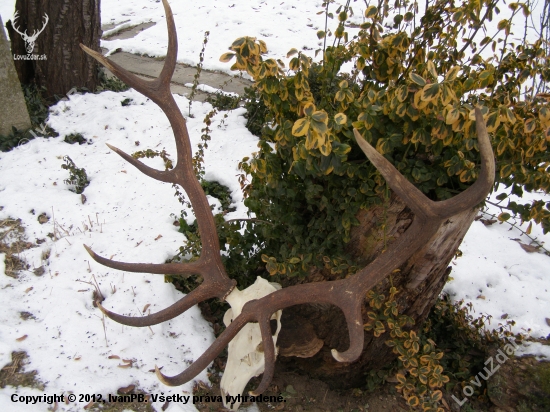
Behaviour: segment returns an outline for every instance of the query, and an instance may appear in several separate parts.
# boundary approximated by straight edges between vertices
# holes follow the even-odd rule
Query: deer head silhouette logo
[[[34,49],[36,40],[43,31],[48,23],[49,19],[48,15],[45,12],[44,17],[44,22],[43,26],[39,31],[35,30],[31,36],[29,36],[26,29],[24,33],[20,31],[18,27],[15,26],[15,22],[19,17],[19,12],[17,11],[14,16],[12,26],[17,33],[21,35],[25,43],[26,50],[28,54],[32,53]]]

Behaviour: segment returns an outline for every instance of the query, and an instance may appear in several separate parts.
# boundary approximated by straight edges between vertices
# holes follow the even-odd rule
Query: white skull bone
[[[241,402],[230,402],[228,396],[234,398],[242,394],[248,382],[252,377],[257,376],[264,371],[265,359],[261,345],[262,341],[261,332],[258,323],[247,323],[228,345],[228,358],[224,373],[220,384],[223,402],[225,407],[236,411]],[[270,282],[258,276],[255,283],[242,291],[235,288],[226,298],[231,307],[224,315],[223,322],[227,327],[241,312],[243,307],[248,301],[261,298],[281,288],[279,284]],[[282,310],[273,313],[271,320],[277,320],[277,328],[272,337],[275,346],[281,327],[280,317],[281,319]]]

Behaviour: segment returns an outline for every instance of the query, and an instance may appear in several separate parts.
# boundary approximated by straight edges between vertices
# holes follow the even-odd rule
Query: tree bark
[[[310,376],[327,382],[331,387],[343,389],[365,385],[365,372],[379,369],[394,360],[396,356],[384,342],[390,337],[388,333],[377,338],[370,332],[365,332],[365,342],[361,357],[354,363],[341,363],[334,360],[330,351],[333,347],[339,351],[345,351],[349,346],[348,332],[343,314],[340,310],[331,306],[313,305],[300,305],[283,310],[281,337],[284,347],[296,339],[285,334],[285,323],[292,325],[294,331],[302,329],[296,323],[311,324],[315,331],[316,336],[324,342],[322,348],[315,356],[308,358],[284,357],[285,348],[282,348],[280,361],[283,367],[288,366],[301,370]],[[391,282],[399,291],[397,298],[400,314],[405,314],[416,320],[413,330],[417,331],[425,320],[442,290],[451,270],[450,263],[477,213],[477,208],[462,212],[446,222],[426,246],[409,259],[392,277]],[[378,206],[358,213],[360,225],[352,229],[351,240],[346,248],[360,267],[368,265],[386,248],[390,248],[392,243],[407,230],[414,216],[399,198],[393,195],[385,206]],[[299,282],[304,283],[319,281],[332,280],[329,274],[316,270],[311,272],[309,278]],[[390,286],[389,275],[376,288],[377,292],[382,293],[387,297]],[[368,322],[367,312],[371,310],[365,299],[362,310],[364,323]]]
[[[21,84],[28,84],[34,82],[40,87],[44,86],[48,97],[65,95],[74,87],[95,90],[98,85],[98,64],[84,53],[78,45],[82,43],[94,50],[99,51],[99,42],[102,34],[100,18],[100,0],[17,0],[16,7],[18,18],[13,22],[8,22],[7,26],[14,55],[23,56],[36,55],[37,60],[14,59]],[[29,53],[29,44],[19,32],[25,33],[29,36],[43,28],[42,32],[36,36],[34,49]],[[46,14],[50,19],[44,26]]]

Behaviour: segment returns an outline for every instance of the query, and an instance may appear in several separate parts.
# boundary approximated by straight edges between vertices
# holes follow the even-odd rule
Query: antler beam
[[[207,351],[187,369],[176,376],[168,377],[156,369],[158,378],[167,385],[175,386],[188,382],[204,369],[225,347],[248,322],[257,322],[260,327],[265,357],[265,369],[261,383],[252,394],[257,395],[266,390],[273,376],[275,360],[275,351],[269,324],[272,314],[287,307],[305,303],[324,303],[339,307],[345,315],[350,337],[350,348],[344,352],[332,351],[334,358],[341,362],[351,362],[357,359],[363,350],[364,338],[361,307],[367,292],[390,273],[402,265],[435,235],[443,223],[450,217],[460,212],[477,206],[488,194],[494,181],[495,166],[493,154],[481,112],[477,107],[475,113],[479,146],[481,154],[481,169],[478,180],[468,189],[454,198],[439,202],[431,201],[407,180],[354,129],[357,142],[368,158],[382,174],[391,188],[413,212],[415,217],[407,232],[392,244],[389,250],[350,278],[335,281],[297,285],[276,291],[262,298],[247,302],[240,313]],[[116,148],[108,146],[114,151],[145,174],[159,181],[180,185],[186,192],[195,211],[203,246],[200,258],[192,263],[162,264],[145,264],[116,262],[99,256],[86,246],[92,258],[103,265],[120,270],[158,274],[201,274],[205,280],[198,288],[170,307],[152,315],[137,318],[122,316],[109,311],[99,305],[105,315],[122,324],[142,327],[156,324],[174,318],[196,303],[212,297],[225,299],[235,286],[235,281],[228,278],[221,261],[219,244],[212,214],[205,195],[193,172],[191,158],[191,149],[185,121],[172,96],[169,85],[176,64],[177,48],[175,25],[169,5],[163,0],[168,26],[169,45],[165,64],[159,78],[149,81],[137,77],[110,60],[82,45],[84,50],[129,85],[155,102],[164,111],[172,126],[177,146],[177,163],[174,169],[167,171],[158,171],[147,166]]]

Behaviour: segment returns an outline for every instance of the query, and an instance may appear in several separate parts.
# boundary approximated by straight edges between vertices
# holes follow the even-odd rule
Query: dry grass
[[[16,219],[7,218],[9,219],[0,220],[0,253],[5,253],[5,274],[13,278],[17,278],[19,270],[20,271],[29,269],[29,265],[20,257],[22,251],[29,249],[35,245],[25,240],[25,232],[20,219],[14,220]]]

